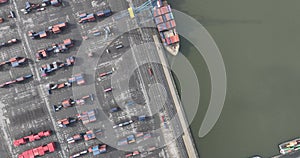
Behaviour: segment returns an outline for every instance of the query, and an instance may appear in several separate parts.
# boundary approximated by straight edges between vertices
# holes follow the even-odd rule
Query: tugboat
[[[172,11],[170,6],[167,2],[166,0],[157,0],[157,2],[153,9],[153,12],[155,23],[159,32],[162,42],[163,43],[166,50],[173,55],[176,56],[178,53],[180,45],[179,42],[179,36],[176,30],[176,25]]]
[[[279,144],[280,153],[283,154],[285,154],[296,151],[300,149],[300,138],[296,138],[296,139],[289,141]]]

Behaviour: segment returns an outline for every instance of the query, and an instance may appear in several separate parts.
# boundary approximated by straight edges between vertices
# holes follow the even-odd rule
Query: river
[[[196,19],[207,29],[214,39],[218,46],[222,54],[225,64],[228,82],[227,94],[225,104],[221,116],[216,124],[209,134],[202,138],[198,138],[198,131],[207,109],[210,97],[210,80],[208,71],[205,63],[202,57],[198,55],[195,48],[186,40],[181,39],[181,52],[189,59],[197,73],[201,90],[200,107],[196,116],[191,126],[196,145],[201,158],[246,158],[253,155],[260,155],[264,157],[270,157],[279,153],[277,144],[296,137],[300,137],[300,127],[298,117],[300,110],[300,82],[300,37],[299,33],[300,25],[300,1],[294,0],[289,1],[277,0],[179,0],[169,1],[173,8],[188,14]]]

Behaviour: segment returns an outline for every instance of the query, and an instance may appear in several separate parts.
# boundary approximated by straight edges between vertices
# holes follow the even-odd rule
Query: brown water
[[[173,8],[186,13],[198,20],[208,30],[215,40],[223,56],[227,72],[228,86],[225,105],[220,118],[210,133],[203,138],[198,138],[198,131],[209,103],[210,91],[209,73],[205,64],[201,56],[197,54],[196,49],[185,40],[181,41],[181,50],[190,60],[197,72],[201,89],[200,107],[197,115],[192,124],[192,130],[201,158],[245,158],[253,155],[258,154],[264,157],[269,157],[278,154],[278,144],[282,142],[296,137],[300,137],[300,126],[298,122],[300,108],[300,1],[294,0],[287,1],[279,0],[179,0],[169,1]]]

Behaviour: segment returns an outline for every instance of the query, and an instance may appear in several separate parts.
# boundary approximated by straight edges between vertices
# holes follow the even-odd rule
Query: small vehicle
[[[44,11],[45,10],[44,6],[43,8],[39,8],[38,7],[37,12]]]
[[[120,49],[124,47],[122,46],[124,45],[120,44],[115,47],[116,49]]]
[[[153,72],[152,68],[149,67],[148,70],[148,74],[151,76],[153,76]]]
[[[104,92],[108,92],[112,91],[112,88],[108,88],[104,90]]]
[[[0,23],[3,23],[4,21],[4,19],[2,18],[0,18]]]
[[[9,18],[15,18],[15,13],[12,11],[10,11],[8,17]]]
[[[7,42],[9,44],[17,43],[18,40],[16,39],[12,39]]]

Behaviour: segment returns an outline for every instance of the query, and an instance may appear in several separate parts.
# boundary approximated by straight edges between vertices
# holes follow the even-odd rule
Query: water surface
[[[210,133],[203,138],[198,138],[198,131],[206,111],[210,96],[210,82],[208,70],[201,56],[197,54],[196,49],[185,40],[181,40],[181,50],[192,63],[197,73],[201,90],[200,106],[198,113],[191,126],[192,130],[201,158],[245,158],[253,155],[258,154],[264,157],[269,157],[278,154],[278,144],[282,142],[296,137],[300,137],[300,126],[298,122],[300,107],[299,103],[300,99],[300,13],[300,1],[294,0],[286,1],[276,0],[178,0],[169,1],[173,8],[188,14],[198,20],[208,30],[215,40],[223,56],[226,68],[228,81],[228,86],[225,106],[220,118],[215,126]]]

